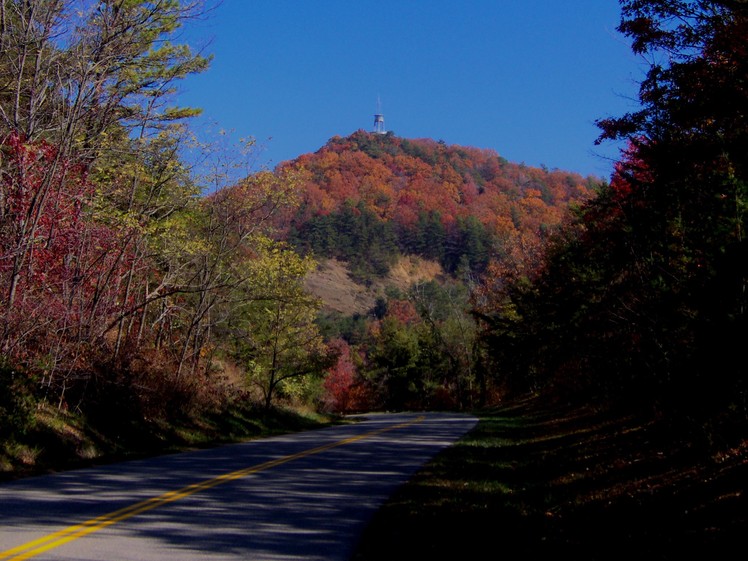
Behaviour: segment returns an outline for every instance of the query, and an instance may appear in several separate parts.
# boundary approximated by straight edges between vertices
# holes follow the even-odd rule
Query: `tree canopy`
[[[650,67],[641,85],[639,110],[621,117],[600,120],[601,139],[625,139],[628,143],[609,185],[583,207],[555,241],[541,269],[529,276],[516,274],[512,282],[497,278],[486,289],[488,336],[495,364],[509,385],[598,394],[617,402],[652,404],[699,418],[728,416],[745,419],[747,398],[740,342],[746,337],[746,271],[745,211],[748,200],[745,154],[748,140],[746,72],[747,5],[743,2],[701,1],[623,1],[620,31],[631,39],[633,51],[646,56]]]

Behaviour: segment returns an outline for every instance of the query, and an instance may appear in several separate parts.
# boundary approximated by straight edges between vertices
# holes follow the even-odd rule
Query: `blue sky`
[[[632,54],[626,40],[615,30],[621,14],[616,0],[346,0],[225,0],[202,21],[190,23],[183,37],[191,45],[215,56],[209,71],[184,81],[178,103],[203,108],[203,115],[195,125],[204,137],[221,128],[238,137],[254,136],[263,148],[258,164],[268,167],[319,148],[333,135],[345,136],[359,129],[371,130],[379,97],[387,129],[405,138],[432,138],[454,144],[491,148],[511,161],[608,177],[617,147],[593,145],[598,133],[594,120],[634,110],[637,85],[645,70],[640,59]]]

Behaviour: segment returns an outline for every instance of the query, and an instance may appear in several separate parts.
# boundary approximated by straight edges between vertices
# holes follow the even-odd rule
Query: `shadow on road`
[[[476,424],[472,417],[431,413],[421,421],[292,460],[233,481],[229,481],[136,516],[59,548],[67,555],[74,550],[76,559],[240,559],[303,559],[348,560],[356,540],[375,511],[397,486],[405,482],[420,466]],[[0,551],[63,528],[159,495],[226,474],[416,419],[416,415],[374,415],[359,423],[224,447],[18,481],[0,486]]]

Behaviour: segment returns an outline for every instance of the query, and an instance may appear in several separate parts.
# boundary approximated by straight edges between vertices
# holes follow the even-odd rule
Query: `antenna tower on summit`
[[[378,96],[377,105],[377,112],[374,116],[374,128],[373,132],[377,134],[385,134],[386,132],[384,120],[384,117],[381,110],[381,101]]]

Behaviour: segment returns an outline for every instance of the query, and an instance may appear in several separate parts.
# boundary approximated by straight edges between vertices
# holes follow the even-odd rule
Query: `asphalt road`
[[[362,422],[223,447],[20,480],[0,485],[0,560],[47,559],[78,561],[131,560],[308,560],[347,561],[368,520],[389,495],[431,457],[472,428],[477,419],[452,413],[369,415]]]

